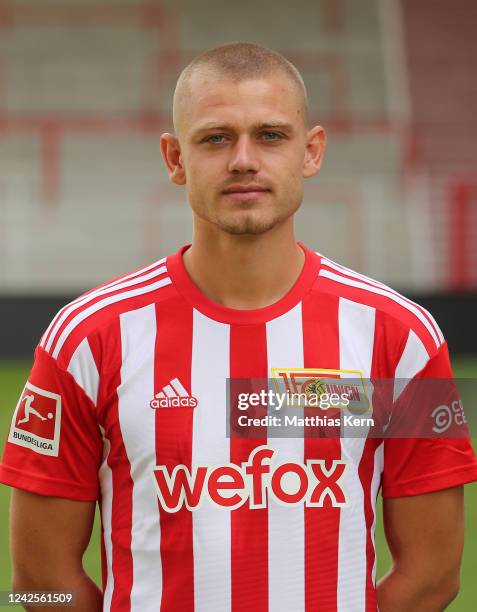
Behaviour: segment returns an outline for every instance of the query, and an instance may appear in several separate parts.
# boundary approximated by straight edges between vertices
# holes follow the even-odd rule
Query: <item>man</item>
[[[317,387],[316,372],[332,372],[335,380],[351,370],[364,378],[451,377],[447,347],[431,314],[378,282],[348,270],[296,242],[292,220],[303,199],[303,179],[318,174],[325,149],[325,131],[319,126],[308,129],[306,92],[298,71],[279,54],[253,44],[235,43],[210,50],[193,60],[179,77],[174,97],[174,134],[163,134],[160,145],[171,181],[185,186],[194,217],[193,243],[164,259],[92,290],[62,309],[41,338],[26,390],[41,413],[53,412],[56,421],[20,429],[21,408],[15,413],[0,473],[3,482],[12,486],[11,531],[15,591],[39,589],[75,591],[77,610],[250,612],[353,611],[441,611],[458,591],[463,539],[463,485],[477,479],[477,464],[468,438],[450,440],[349,438],[300,436],[268,437],[269,427],[259,425],[253,436],[227,436],[227,378],[259,380],[302,370]],[[81,558],[89,541],[96,499],[102,508],[103,594],[84,572]],[[392,569],[375,588],[374,528],[376,496],[382,484],[386,532],[394,563]]]

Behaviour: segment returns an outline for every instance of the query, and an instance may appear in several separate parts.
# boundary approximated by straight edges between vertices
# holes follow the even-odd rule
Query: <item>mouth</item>
[[[225,196],[230,197],[234,199],[239,200],[255,199],[263,196],[266,194],[271,192],[271,190],[258,185],[235,185],[237,186],[232,186],[226,189],[222,192]]]

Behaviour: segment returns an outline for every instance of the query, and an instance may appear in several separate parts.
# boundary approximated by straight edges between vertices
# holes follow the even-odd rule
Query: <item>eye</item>
[[[214,144],[221,144],[223,143],[225,138],[223,135],[219,134],[214,134],[204,138],[203,142]]]
[[[279,140],[283,138],[283,135],[280,133],[271,131],[267,131],[262,133],[262,138],[267,141],[274,141]]]

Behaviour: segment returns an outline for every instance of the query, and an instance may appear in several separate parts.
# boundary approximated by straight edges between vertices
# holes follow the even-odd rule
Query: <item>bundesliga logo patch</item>
[[[55,393],[37,387],[27,381],[14,413],[8,439],[11,443],[28,448],[40,454],[58,456],[61,421],[61,396]]]

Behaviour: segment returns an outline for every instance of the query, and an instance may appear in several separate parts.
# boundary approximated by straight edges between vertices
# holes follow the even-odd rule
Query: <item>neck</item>
[[[261,235],[230,235],[195,216],[194,221],[194,236],[192,245],[184,254],[183,261],[188,274],[199,289],[212,300],[226,307],[240,309],[258,309],[271,305],[283,297],[291,288],[299,276],[304,264],[305,256],[303,251],[296,242],[292,217]]]

